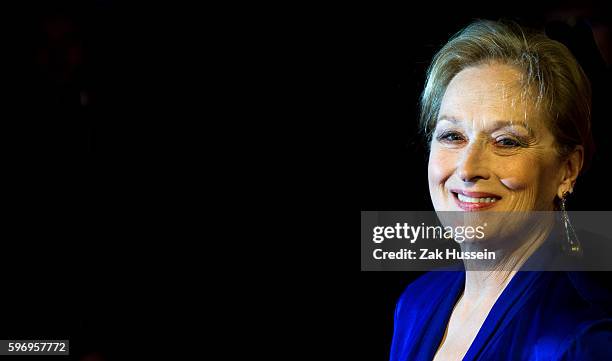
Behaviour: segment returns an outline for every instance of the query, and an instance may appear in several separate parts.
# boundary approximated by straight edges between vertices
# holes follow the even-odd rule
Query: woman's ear
[[[578,145],[561,164],[561,182],[558,188],[558,192],[557,193],[558,197],[562,199],[565,192],[572,193],[577,178],[581,170],[583,165],[584,155],[584,148],[580,145]]]

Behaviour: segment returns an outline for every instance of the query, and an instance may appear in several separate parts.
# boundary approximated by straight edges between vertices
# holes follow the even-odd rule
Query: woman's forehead
[[[467,68],[456,75],[449,84],[444,95],[440,109],[438,119],[452,119],[456,121],[467,121],[479,124],[486,124],[503,121],[537,127],[537,123],[541,123],[540,113],[532,95],[522,84],[522,73],[511,66],[500,64],[493,64]]]

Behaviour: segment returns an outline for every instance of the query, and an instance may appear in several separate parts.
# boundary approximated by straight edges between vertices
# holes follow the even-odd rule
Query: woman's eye
[[[437,137],[438,141],[451,142],[458,142],[464,140],[463,136],[459,133],[455,132],[446,132],[441,134]]]
[[[497,144],[503,147],[517,147],[521,146],[521,142],[518,141],[510,138],[505,138],[497,140]]]

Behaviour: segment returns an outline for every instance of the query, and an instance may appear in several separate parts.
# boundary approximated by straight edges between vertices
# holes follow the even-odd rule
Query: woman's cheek
[[[531,187],[537,187],[537,181],[540,171],[537,160],[530,157],[523,159],[514,159],[507,164],[503,164],[499,169],[498,176],[503,185],[509,189],[515,191],[525,190]]]
[[[535,208],[537,202],[538,186],[537,177],[538,171],[532,164],[530,169],[526,169],[529,167],[508,167],[505,172],[506,175],[500,176],[500,181],[506,188],[510,190],[509,205],[509,210],[518,211],[523,211]]]
[[[527,188],[529,183],[527,180],[520,177],[512,176],[507,177],[501,178],[501,183],[509,189],[515,191],[521,190]]]
[[[432,147],[430,154],[428,166],[429,181],[430,187],[443,184],[453,174],[456,163],[456,155],[452,152],[445,152]]]

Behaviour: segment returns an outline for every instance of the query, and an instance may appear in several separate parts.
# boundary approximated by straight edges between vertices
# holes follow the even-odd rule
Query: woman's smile
[[[478,192],[454,189],[450,192],[456,203],[462,210],[467,211],[473,211],[488,210],[495,206],[503,198],[495,194],[486,192]]]

